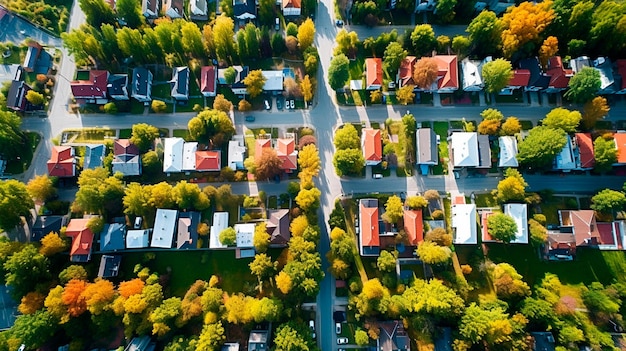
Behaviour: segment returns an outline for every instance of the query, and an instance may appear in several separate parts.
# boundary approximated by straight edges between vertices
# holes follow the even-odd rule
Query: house
[[[256,4],[254,0],[233,0],[233,9],[234,17],[241,23],[245,23],[251,20],[256,19]]]
[[[416,210],[404,209],[403,216],[403,220],[404,230],[408,237],[409,242],[411,246],[416,246],[423,241],[424,230],[423,227],[423,215],[421,209]]]
[[[196,171],[221,171],[221,150],[215,151],[195,151],[195,159]]]
[[[584,68],[587,67],[592,67],[592,63],[590,58],[586,56],[581,56],[576,58],[570,59],[570,66],[573,71],[574,75],[575,74],[579,72]]]
[[[201,72],[200,76],[201,80],[200,89],[203,96],[208,97],[216,97],[217,81],[217,70],[215,66],[204,66],[201,68]],[[192,4],[195,1],[191,1]],[[205,1],[206,5],[206,0],[201,1]]]
[[[190,73],[188,67],[184,66],[185,67],[176,67],[172,72],[172,78],[169,82],[171,83],[171,97],[178,101],[187,101],[189,98],[189,87]]]
[[[222,231],[228,227],[229,213],[227,212],[215,212],[213,215],[213,220],[212,225],[210,229],[210,235],[209,248],[214,249],[226,248],[227,246],[222,244],[219,239],[219,235]]]
[[[430,166],[438,165],[439,160],[438,151],[437,136],[431,128],[421,128],[416,131],[416,143],[417,147],[416,154],[417,164],[420,168],[423,175],[428,175]]]
[[[466,167],[478,167],[480,163],[478,147],[478,134],[474,132],[453,132],[449,138],[451,151],[450,154],[452,157],[451,161],[455,168]]]
[[[169,209],[157,209],[154,227],[150,247],[155,248],[165,248],[167,249],[172,248],[174,232],[177,221],[178,211]]]
[[[454,244],[477,244],[476,211],[476,204],[452,204],[452,226],[454,234]]]
[[[378,256],[380,251],[379,220],[378,199],[359,199],[359,253],[363,256]]]
[[[565,69],[563,65],[562,60],[560,56],[556,56],[549,59],[548,64],[548,68],[544,76],[549,77],[548,85],[545,91],[547,93],[555,93],[560,92],[564,90],[568,87],[570,79],[573,75],[573,71],[569,69]]]
[[[134,337],[124,350],[125,351],[155,351],[156,345],[149,336],[142,336],[140,337]]]
[[[159,11],[161,8],[160,4],[160,0],[142,0],[142,14],[148,19],[155,19],[160,16],[159,15]]]
[[[491,168],[492,164],[491,159],[491,152],[489,140],[489,136],[480,134],[477,136],[478,140],[479,162],[478,168]]]
[[[246,150],[245,143],[242,135],[235,135],[232,140],[229,141],[228,148],[228,164],[231,169],[236,170],[243,170],[244,166],[243,162],[244,162]]]
[[[0,306],[0,313],[2,314],[2,318],[0,318],[0,331],[5,331],[10,329],[14,325],[15,321],[20,314],[18,311],[18,307],[19,303],[15,301],[12,297],[13,292],[13,288],[11,285],[3,284],[0,287],[0,300],[2,303]],[[4,8],[0,7],[0,21],[2,18],[2,12]]]
[[[417,60],[416,56],[407,56],[401,61],[400,66],[398,70],[398,86],[401,87],[408,85],[415,86],[415,83],[413,79],[414,66]]]
[[[291,238],[290,228],[289,209],[279,209],[277,210],[268,210],[266,226],[267,233],[270,235],[270,244],[278,246],[286,246]]]
[[[128,82],[128,74],[113,74],[109,76],[107,84],[107,92],[110,98],[116,100],[129,100],[128,89],[127,90]]]
[[[63,223],[63,216],[37,216],[35,221],[31,228],[31,235],[30,242],[39,242],[43,237],[52,232],[59,233]]]
[[[577,168],[584,170],[592,170],[595,164],[595,159],[593,141],[590,133],[576,133],[574,134],[577,153]]]
[[[573,233],[575,246],[596,246],[601,243],[594,210],[559,210],[558,213],[561,226],[561,232]]]
[[[94,236],[93,232],[88,227],[88,223],[90,219],[86,218],[81,219],[71,219],[67,225],[65,235],[72,238],[72,242],[70,250],[70,260],[73,262],[88,262],[91,257],[92,247]]]
[[[123,223],[113,223],[109,224],[105,224],[102,232],[100,236],[100,251],[107,252],[115,251],[124,250],[125,246],[125,241],[126,225]]]
[[[560,170],[564,172],[569,172],[577,168],[576,162],[574,156],[574,147],[572,139],[570,135],[566,135],[567,141],[560,152],[556,155],[554,160],[553,167],[554,170]]]
[[[617,160],[616,165],[622,165],[626,164],[626,132],[618,132],[613,134],[613,137],[616,145],[617,153]]]
[[[114,158],[112,162],[112,170],[113,174],[119,172],[126,176],[136,176],[141,175],[141,159],[139,153],[139,149],[127,139],[117,139],[114,143]]]
[[[30,86],[23,81],[17,80],[13,80],[10,85],[7,97],[7,108],[19,112],[24,112],[29,109],[30,104],[26,98],[28,91],[32,90]]]
[[[517,139],[513,136],[502,136],[498,138],[499,149],[500,147],[498,167],[504,168],[505,167],[518,167],[519,165],[516,157],[518,152],[517,143]]]
[[[223,344],[221,348],[221,351],[239,351],[240,345],[238,342],[227,342]]]
[[[482,66],[485,61],[479,61],[469,60],[469,58],[466,58],[461,61],[461,77],[463,90],[467,92],[474,92],[483,91],[484,85],[482,78]]]
[[[499,95],[512,95],[514,91],[521,88],[525,88],[527,86],[530,79],[530,71],[525,69],[514,69],[512,78],[509,81],[506,87],[499,91]]]
[[[434,351],[453,351],[453,344],[452,329],[449,327],[442,327],[438,328],[434,341]]]
[[[383,82],[383,77],[382,58],[365,58],[366,78],[366,83],[365,81],[366,90],[377,90],[382,88]]]
[[[528,70],[530,73],[528,84],[525,88],[525,91],[530,92],[536,92],[547,88],[549,81],[549,77],[543,75],[541,65],[537,57],[532,57],[530,58],[523,59],[518,62],[518,68]]]
[[[119,273],[119,269],[121,264],[121,255],[102,255],[99,267],[98,274],[98,278],[108,278],[117,277]]]
[[[72,177],[76,175],[76,159],[74,155],[74,149],[70,146],[53,146],[52,151],[51,158],[47,162],[48,175],[58,177]]]
[[[30,41],[27,45],[28,45],[27,53],[26,54],[22,66],[25,72],[35,72],[38,60],[43,50],[43,48],[38,42],[34,41]]]
[[[361,141],[361,145],[363,152],[363,156],[365,160],[365,165],[377,165],[381,163],[382,159],[382,144],[381,133],[380,129],[367,128],[363,128],[362,131]]]
[[[240,96],[247,93],[246,87],[243,81],[247,76],[249,72],[249,66],[244,66],[235,65],[225,69],[218,69],[218,83],[224,85],[229,85],[233,93]],[[227,81],[225,72],[232,67],[233,70],[234,68],[235,74],[232,82]]]
[[[277,138],[275,148],[278,158],[282,161],[280,168],[287,173],[291,173],[298,169],[297,158],[298,152],[295,147],[295,139],[291,138]]]
[[[207,0],[190,0],[189,5],[189,9],[190,19],[196,21],[204,21],[208,20],[207,4]]]
[[[255,230],[255,223],[238,223],[240,224],[235,224],[234,228],[236,232],[236,247],[245,249],[254,247],[253,243],[253,239]]]
[[[510,243],[524,244],[528,244],[528,228],[527,224],[528,220],[527,215],[527,204],[512,203],[504,204],[504,213],[512,217],[515,222],[517,226],[517,231],[514,239]]]
[[[88,72],[89,78],[88,80],[78,80],[70,82],[72,94],[79,104],[96,104],[100,105],[108,103],[107,90],[108,80],[110,75],[108,71],[102,70],[91,70]]]
[[[165,15],[171,19],[183,18],[184,14],[184,7],[183,0],[163,0],[162,11]]]
[[[617,81],[621,82],[616,87],[616,89],[619,89],[614,93],[617,94],[626,94],[626,59],[620,59],[616,60],[616,65],[617,75],[615,76],[616,80]]]
[[[410,340],[408,334],[404,328],[403,322],[399,320],[389,321],[379,322],[378,325],[380,329],[380,333],[377,342],[376,350],[385,351],[398,351],[405,350],[410,351]]]
[[[93,145],[89,144],[90,145],[86,145],[84,158],[83,165],[83,169],[92,169],[102,167],[106,149],[104,145],[102,144]]]
[[[270,349],[268,345],[269,339],[269,330],[252,330],[249,335],[248,344],[248,351],[266,351]]]
[[[416,0],[415,2],[415,6],[414,13],[416,13],[434,11],[436,6],[437,1],[435,0]]]
[[[262,156],[264,149],[271,149],[271,139],[256,139],[255,142],[255,162],[259,162]]]
[[[194,171],[196,168],[196,154],[198,143],[196,142],[184,142],[183,146],[182,159],[182,171]]]
[[[153,75],[148,69],[142,67],[138,67],[133,69],[132,76],[132,80],[131,97],[141,102],[147,103],[152,101],[151,94]],[[150,0],[153,1],[158,1],[156,0]]]
[[[151,231],[150,229],[145,229],[143,230],[128,230],[126,234],[126,249],[132,249],[136,248],[138,249],[145,248],[149,247],[150,240],[149,239]]]
[[[555,340],[551,332],[532,332],[530,333],[532,340],[531,347],[532,351],[555,351]]]
[[[592,61],[593,66],[600,74],[601,82],[601,86],[598,94],[604,95],[608,94],[612,94],[621,89],[615,85],[615,79],[613,73],[613,69],[611,61],[608,57],[598,57],[597,59]]]
[[[288,16],[300,16],[301,14],[301,0],[282,0],[282,10],[283,16],[287,17]]]
[[[177,229],[176,246],[179,249],[197,249],[198,235],[197,229],[200,222],[200,212],[181,212],[179,213]]]
[[[283,77],[284,79],[283,71],[279,70],[273,70],[267,71],[263,70],[262,75],[265,79],[263,90],[264,92],[268,92],[277,95],[283,92]]]
[[[174,137],[172,138],[165,138],[164,141],[163,168],[163,172],[168,173],[175,173],[183,171],[183,158],[184,146],[185,142],[182,138]]]
[[[438,75],[437,80],[431,89],[433,91],[439,93],[451,93],[459,89],[458,72],[458,64],[456,55],[436,55],[432,57],[436,61],[438,68]]]

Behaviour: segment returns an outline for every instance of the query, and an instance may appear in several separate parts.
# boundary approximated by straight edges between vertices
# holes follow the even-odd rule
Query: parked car
[[[342,330],[342,326],[341,323],[335,323],[336,330],[336,334],[341,334]]]
[[[255,117],[253,116],[246,116],[245,119],[246,122],[253,122],[255,121]]]
[[[348,338],[346,337],[339,337],[341,338],[337,338],[337,344],[339,345],[348,344]]]
[[[265,110],[271,110],[272,105],[271,100],[271,98],[268,98],[264,99],[264,102]]]
[[[339,27],[343,27],[344,23],[343,20],[339,19],[338,18],[335,22],[336,26]]]
[[[284,102],[284,98],[282,97],[277,97],[276,100],[276,106],[278,110],[282,110],[283,108]]]
[[[381,179],[383,178],[382,174],[373,174],[373,179]]]
[[[134,229],[141,229],[142,222],[142,218],[143,217],[139,216],[135,218],[134,227]]]
[[[309,320],[309,327],[311,330],[312,334],[312,338],[315,339],[316,337],[315,327],[315,323],[314,320]]]
[[[280,29],[280,20],[277,16],[275,19],[275,31],[279,31]]]

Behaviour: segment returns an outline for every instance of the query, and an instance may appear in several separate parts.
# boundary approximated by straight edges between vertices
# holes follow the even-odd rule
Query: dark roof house
[[[103,278],[109,278],[118,276],[122,258],[121,255],[102,255],[100,263],[98,273],[98,277]]]
[[[385,351],[400,351],[405,350],[410,351],[410,340],[402,321],[387,321],[379,323],[380,331],[379,337],[377,340],[377,345],[376,350]]]
[[[266,223],[266,228],[267,232],[270,236],[270,244],[274,245],[283,246],[287,245],[289,241],[291,236],[290,230],[289,209],[279,209],[277,210],[268,210],[268,219]]]
[[[86,145],[84,158],[83,165],[83,169],[92,169],[102,167],[106,149],[103,144],[94,145]]]
[[[113,251],[123,250],[125,247],[125,241],[126,225],[122,223],[114,223],[110,224],[105,224],[102,232],[100,236],[100,251],[108,252]]]
[[[207,0],[191,0],[189,3],[189,7],[190,19],[196,21],[205,21],[208,19],[207,12]]]
[[[91,103],[92,104],[104,104],[108,102],[107,93],[107,88],[109,75],[109,71],[99,70],[89,70],[89,80],[80,80],[72,81],[70,84],[73,96],[79,104]]]
[[[63,220],[63,216],[38,216],[33,225],[31,229],[31,242],[38,242],[45,236],[51,232],[59,233],[62,226]]]
[[[15,111],[22,112],[26,111],[30,104],[26,98],[27,93],[32,89],[29,85],[22,81],[13,80],[10,86],[7,98],[7,107]]]
[[[107,83],[107,90],[108,94],[112,99],[117,100],[129,100],[128,90],[127,86],[128,86],[128,74],[113,74],[109,76]]]
[[[141,102],[149,102],[152,100],[151,95],[151,89],[152,85],[153,75],[148,69],[141,67],[133,68],[132,77],[131,97]]]
[[[178,249],[196,249],[197,245],[198,237],[197,228],[200,223],[200,212],[180,212],[178,218],[177,232],[177,236],[176,241]]]
[[[177,67],[173,70],[172,74],[172,78],[170,82],[172,86],[171,91],[171,96],[176,100],[180,100],[185,101],[189,99],[189,85],[190,75],[189,68],[185,66],[181,67]]]

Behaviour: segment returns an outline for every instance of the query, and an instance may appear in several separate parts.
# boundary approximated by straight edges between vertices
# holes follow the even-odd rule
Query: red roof
[[[257,161],[261,158],[263,151],[263,149],[267,148],[271,148],[271,140],[269,139],[256,139],[255,146],[255,161]]]
[[[107,88],[109,72],[102,70],[91,70],[89,73],[89,80],[80,80],[71,82],[71,90],[75,98],[107,98]]]
[[[530,71],[526,69],[518,69],[513,71],[513,76],[509,81],[508,86],[521,87],[525,87],[528,85],[530,78]]]
[[[366,58],[365,62],[366,66],[366,89],[375,86],[382,86],[383,82],[382,59],[380,58]]]
[[[432,57],[436,60],[438,68],[438,89],[458,89],[459,85],[458,74],[458,70],[457,55],[436,55]]]
[[[215,95],[216,89],[217,71],[214,66],[203,66],[201,69],[201,93],[208,93],[211,95]]]
[[[410,245],[417,246],[419,242],[423,241],[423,230],[422,213],[422,209],[418,210],[404,210],[403,221],[404,219],[404,229],[407,234],[409,239]]]
[[[295,139],[283,139],[281,138],[276,140],[276,150],[278,158],[282,161],[281,169],[286,170],[297,170],[297,153],[295,150]]]
[[[196,170],[201,171],[219,171],[221,168],[220,157],[220,153],[215,151],[196,151],[195,155],[196,159]]]
[[[414,83],[413,76],[414,66],[416,62],[417,58],[414,56],[408,56],[403,59],[400,65],[399,72],[398,72],[400,83],[399,81],[400,86],[411,85],[415,85]]]
[[[590,133],[575,133],[575,139],[579,149],[581,168],[593,168],[595,163],[594,150],[593,145],[593,141]]]
[[[47,163],[47,167],[49,176],[64,177],[71,177],[75,175],[75,158],[73,155],[73,149],[69,146],[53,146],[51,157]]]
[[[90,219],[72,219],[68,224],[66,230],[66,235],[72,238],[72,243],[70,251],[70,256],[79,255],[90,255],[94,236],[91,230],[86,226]]]
[[[614,133],[613,135],[615,142],[617,150],[617,163],[622,164],[626,164],[626,133]]]
[[[562,60],[560,56],[556,56],[549,59],[548,66],[548,70],[546,73],[550,78],[549,87],[562,89],[567,88],[570,78],[573,74],[573,71],[568,69],[567,70],[563,68]]]
[[[282,0],[283,8],[301,8],[301,1],[299,0]]]
[[[573,231],[575,238],[576,246],[597,245],[600,238],[595,217],[595,211],[591,210],[560,210],[561,225],[564,226],[573,227]]]
[[[381,132],[379,129],[366,128],[362,129],[363,137],[363,150],[365,161],[371,161],[378,162],[382,160],[382,145]]]
[[[598,233],[599,231],[600,243],[603,245],[616,245],[616,238],[614,235],[614,231],[619,234],[619,225],[616,223],[610,222],[612,223],[597,223]]]
[[[360,222],[361,246],[366,247],[376,247],[380,246],[379,228],[378,217],[378,206],[368,207],[365,206],[364,201],[360,201]]]
[[[114,155],[118,156],[119,155],[125,155],[123,154],[132,155],[139,155],[139,151],[136,145],[132,144],[129,139],[116,139],[114,145]]]
[[[617,59],[616,62],[618,74],[622,77],[622,83],[620,89],[622,90],[626,89],[626,59]]]

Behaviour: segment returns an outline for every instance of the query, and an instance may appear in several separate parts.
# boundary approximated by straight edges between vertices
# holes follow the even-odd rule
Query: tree
[[[444,0],[442,1],[438,1],[436,5],[436,9],[435,13],[440,19],[443,23],[448,23],[454,20],[455,14],[455,8],[457,4],[457,0]]]
[[[428,206],[428,202],[424,197],[420,196],[410,196],[406,198],[406,206],[413,210],[416,210],[424,208]]]
[[[247,111],[251,110],[252,106],[247,100],[243,99],[239,101],[238,106],[238,110],[244,112],[242,111]]]
[[[46,175],[38,175],[31,179],[26,186],[29,195],[34,199],[39,202],[43,202],[50,198],[56,194],[56,190],[53,185],[52,180]]]
[[[77,265],[70,265],[59,273],[59,281],[63,284],[67,284],[71,279],[87,280],[88,276],[87,272],[83,266]]]
[[[260,46],[258,36],[258,30],[253,23],[248,23],[245,27],[244,31],[245,42],[247,54],[250,57],[258,57],[259,55]]]
[[[575,103],[586,103],[594,98],[601,87],[600,72],[594,68],[590,67],[585,67],[575,74],[569,81],[569,89],[565,92],[564,96]]]
[[[291,350],[295,351],[299,350],[303,351],[311,349],[309,347],[310,342],[305,337],[306,334],[302,333],[290,323],[286,323],[279,326],[276,332],[276,335],[274,341],[276,350],[285,350],[283,351]]]
[[[130,140],[131,143],[137,146],[141,153],[144,153],[149,150],[152,146],[155,140],[160,136],[158,128],[154,126],[145,123],[133,124]]]
[[[542,45],[539,51],[539,58],[544,70],[547,66],[548,62],[551,57],[555,56],[558,51],[558,39],[554,36],[549,36],[544,40]]]
[[[438,200],[440,199],[440,196],[438,191],[436,190],[430,189],[432,190],[427,190],[424,194],[424,198],[429,201]]]
[[[437,227],[427,232],[425,236],[424,240],[433,242],[440,246],[451,247],[453,239],[451,234],[446,231],[445,228]]]
[[[308,73],[303,79],[300,84],[300,90],[302,91],[302,95],[305,101],[308,102],[312,100],[314,95],[313,90],[313,85],[310,79]]]
[[[5,279],[6,284],[13,287],[12,296],[18,301],[29,292],[34,291],[37,285],[41,282],[47,281],[50,277],[49,266],[49,262],[47,258],[39,253],[37,249],[34,245],[30,244],[25,246],[19,251],[10,256],[4,263],[3,267],[6,272]]]
[[[536,246],[544,244],[548,238],[547,233],[547,229],[540,223],[534,219],[530,219],[528,222],[528,229],[530,236],[531,243]]]
[[[231,66],[227,68],[226,68],[224,72],[224,77],[227,84],[233,84],[237,75],[237,71]]]
[[[200,58],[204,56],[204,45],[202,41],[202,34],[199,27],[193,22],[184,22],[180,29],[182,37],[181,36],[181,41],[184,52],[189,54],[193,57]]]
[[[113,301],[115,297],[115,289],[113,283],[105,279],[98,279],[93,283],[88,285],[83,293],[88,311],[93,315],[99,315],[110,309],[110,305]]]
[[[610,110],[610,107],[608,106],[606,98],[599,96],[585,103],[582,115],[582,124],[584,129],[589,130],[595,126],[596,122],[605,118]]]
[[[500,20],[493,11],[484,10],[471,21],[466,30],[469,35],[468,39],[474,49],[472,50],[481,57],[497,53],[497,50],[501,43],[500,35],[502,30]],[[453,41],[453,48],[454,46],[454,39]]]
[[[415,95],[413,86],[410,85],[406,85],[396,90],[396,96],[398,100],[402,105],[406,105],[414,101]]]
[[[391,272],[395,270],[396,266],[397,252],[391,252],[386,250],[382,250],[377,260],[377,267],[380,271],[385,272]]]
[[[289,77],[284,79],[283,84],[284,88],[284,92],[283,94],[288,97],[293,97],[298,98],[302,97],[302,92],[300,89],[300,85],[296,82],[294,78]]]
[[[405,301],[403,308],[403,314],[412,317],[418,315],[425,315],[433,317],[437,320],[451,320],[461,315],[464,305],[463,299],[451,288],[445,285],[443,281],[439,279],[433,279],[428,281],[421,279],[415,279],[410,287],[403,292],[402,296]]]
[[[21,122],[20,118],[13,112],[0,111],[0,155],[6,160],[12,160],[23,153],[23,148],[26,144],[25,136],[20,128]]]
[[[117,106],[114,102],[108,102],[110,103],[106,103],[103,107],[103,110],[105,113],[114,115],[117,114],[118,111]]]
[[[66,243],[56,232],[51,232],[45,236],[41,240],[41,246],[39,250],[39,253],[47,257],[53,256],[55,254],[65,251],[67,247]]]
[[[15,345],[18,348],[21,343],[28,349],[36,349],[38,348],[50,340],[58,328],[58,324],[50,313],[44,310],[40,310],[32,314],[21,315],[17,317],[13,326],[10,330],[11,337],[17,339]]]
[[[292,233],[292,236],[302,236],[309,225],[308,218],[304,215],[300,215],[292,220],[292,221],[289,228],[291,233]]]
[[[232,227],[228,227],[220,232],[219,235],[219,239],[222,244],[227,246],[231,246],[235,245],[236,241],[236,231]]]
[[[107,170],[103,168],[89,169],[83,170],[78,179],[79,190],[76,194],[74,204],[74,208],[88,213],[113,214],[121,213],[122,207],[122,198],[124,195],[124,187],[120,179],[114,177],[110,177]]]
[[[397,72],[400,66],[401,62],[405,59],[408,54],[406,50],[402,46],[400,43],[394,41],[394,42],[389,43],[384,52],[383,63],[386,68],[387,72]]]
[[[451,41],[450,37],[445,35],[440,35],[436,38],[437,42],[437,51],[441,53],[449,53],[449,52]]]
[[[203,140],[210,139],[215,146],[220,146],[226,140],[230,139],[230,137],[235,131],[232,121],[228,115],[223,111],[207,109],[202,111],[196,116],[189,120],[188,125],[188,129],[191,137],[195,140],[201,141]]]
[[[30,292],[21,299],[21,303],[18,307],[18,311],[22,314],[33,314],[44,307],[44,303],[45,297],[43,294],[36,292]]]
[[[480,134],[487,135],[494,135],[498,134],[499,128],[500,130],[501,123],[499,120],[489,119],[485,119],[479,124],[477,129]]]
[[[424,241],[418,245],[416,252],[419,257],[424,263],[436,265],[448,262],[451,256],[451,251],[448,247],[444,247],[440,246],[433,242],[429,241]]]
[[[152,100],[151,104],[151,108],[153,112],[158,113],[162,113],[166,112],[167,108],[167,106],[165,102],[160,100]]]
[[[515,238],[518,229],[515,220],[510,216],[503,213],[497,213],[488,217],[487,225],[488,229],[488,232],[493,239],[499,240],[505,243],[508,243]]]
[[[510,58],[520,49],[526,49],[525,52],[533,52],[534,44],[542,33],[555,17],[554,11],[551,7],[551,2],[538,4],[528,3],[522,3],[512,8],[503,15],[501,22],[503,29],[501,35],[503,48],[502,50],[505,57]]]
[[[500,58],[484,64],[482,72],[485,91],[489,93],[496,93],[498,92],[508,85],[508,83],[513,76],[512,67],[510,61]]]
[[[512,168],[509,168],[504,172],[505,178],[498,183],[497,190],[497,196],[498,200],[502,203],[513,201],[523,201],[525,198],[525,190],[528,185],[527,184],[521,174],[517,170]]]
[[[21,216],[25,216],[26,218],[30,218],[30,210],[34,207],[34,203],[27,190],[26,185],[16,180],[11,179],[4,181],[0,180],[0,227],[9,230],[22,223]]]
[[[260,157],[255,160],[255,178],[258,180],[262,180],[271,179],[276,176],[282,173],[282,161],[279,159],[275,150],[270,148],[263,148]]]
[[[299,27],[297,33],[297,37],[301,52],[308,48],[313,44],[315,33],[315,25],[311,19],[307,18]]]
[[[626,195],[622,192],[609,189],[604,189],[592,197],[591,202],[592,200],[591,208],[599,212],[604,213],[611,213],[618,210],[622,209],[626,203]]]
[[[163,336],[175,328],[175,321],[179,318],[182,313],[182,303],[180,298],[176,297],[172,297],[163,301],[160,306],[154,309],[149,315],[149,319],[153,326],[152,335]]]
[[[257,278],[260,283],[269,278],[273,276],[277,267],[277,262],[273,262],[270,256],[268,256],[264,253],[260,253],[255,255],[254,259],[249,265],[250,270]]]
[[[459,328],[459,332],[463,338],[475,344],[483,340],[490,345],[503,343],[510,340],[510,336],[515,330],[511,322],[502,307],[496,307],[489,309],[484,308],[472,303],[466,310],[460,321]]]
[[[391,195],[388,199],[385,205],[385,212],[382,216],[382,219],[388,223],[393,224],[397,223],[403,216],[403,204],[401,198],[395,195]]]
[[[275,278],[275,282],[278,289],[285,295],[289,293],[292,289],[293,287],[293,283],[291,278],[285,271],[281,271]]]
[[[29,90],[26,95],[26,100],[31,104],[35,106],[39,106],[43,104],[45,100],[43,94],[37,92],[33,90]]]
[[[87,310],[86,300],[83,294],[88,285],[88,283],[82,280],[72,279],[65,286],[61,297],[63,302],[67,307],[67,311],[71,317],[78,317]]]
[[[210,351],[217,350],[223,343],[225,339],[225,332],[221,321],[217,321],[216,323],[205,324],[199,336],[198,341],[196,345],[195,351]]]
[[[305,212],[314,211],[319,207],[319,200],[321,193],[319,189],[315,188],[309,189],[302,189],[296,197],[295,200],[298,206]]]
[[[201,191],[198,185],[194,183],[188,183],[185,181],[179,181],[172,189],[172,197],[179,209],[184,211],[193,210],[202,211],[210,207],[210,201],[207,195]]]
[[[340,54],[333,57],[330,63],[328,74],[328,80],[329,84],[333,90],[341,89],[349,78],[349,60],[344,54]]]
[[[228,113],[232,110],[233,106],[232,102],[231,102],[225,98],[223,94],[217,94],[217,95],[214,100],[213,105],[213,109],[214,109]]]
[[[357,46],[359,43],[359,41],[357,33],[353,31],[348,33],[345,29],[341,29],[337,34],[335,42],[336,41],[337,45],[334,50],[334,57],[338,56],[342,54],[349,57],[354,58],[357,52]]]
[[[543,126],[539,126],[530,130],[528,135],[518,146],[519,151],[517,158],[521,164],[535,168],[540,168],[545,167],[551,164],[555,155],[560,152],[567,141],[565,132],[560,129],[554,129]]]
[[[369,343],[369,338],[368,333],[361,329],[359,329],[355,331],[355,343],[360,346],[367,346]]]
[[[425,90],[430,90],[433,84],[437,81],[438,73],[438,68],[436,60],[433,58],[427,57],[423,57],[417,61],[414,67],[413,75],[413,79],[415,83],[420,89]]]
[[[217,59],[232,63],[232,57],[235,52],[234,36],[234,23],[232,18],[224,14],[219,16],[215,19],[215,23],[213,27],[213,38]]]
[[[602,136],[598,136],[594,141],[594,155],[595,161],[594,170],[601,173],[606,172],[611,170],[613,166],[612,165],[616,163],[618,154],[616,149],[614,140],[612,137],[606,138]]]
[[[460,35],[456,35],[452,40],[452,42],[451,46],[453,51],[459,56],[466,56],[469,48],[471,44],[469,38],[465,36]]]
[[[420,56],[424,56],[434,50],[436,46],[436,41],[434,31],[431,25],[427,24],[420,24],[422,25],[417,25],[411,33],[410,37],[413,48],[415,54]]]
[[[518,118],[514,117],[511,116],[506,119],[504,123],[502,123],[501,128],[501,134],[503,135],[512,136],[520,132],[521,130],[521,124]]]
[[[243,82],[246,86],[246,90],[249,95],[254,98],[262,93],[263,89],[266,79],[262,74],[262,70],[253,70],[244,78]]]
[[[81,9],[85,15],[86,22],[91,26],[95,28],[100,28],[103,23],[111,24],[115,23],[115,14],[114,14],[111,6],[110,6],[102,0],[80,0],[79,5]]]
[[[137,28],[143,25],[144,21],[144,18],[141,12],[141,8],[137,2],[133,0],[119,0],[116,4],[115,8],[118,16],[118,18],[122,19],[126,24],[128,26],[132,28]]]
[[[333,163],[336,172],[338,176],[353,174],[359,174],[365,166],[365,161],[361,150],[356,148],[352,149],[340,149],[335,152],[333,159]]]
[[[266,252],[270,242],[270,236],[267,232],[266,226],[265,222],[260,222],[255,226],[255,230],[253,240],[253,244],[256,251],[262,253]]]
[[[338,150],[351,149],[356,149],[360,147],[360,138],[356,129],[353,124],[349,123],[345,124],[335,132],[335,136],[333,141],[336,149]]]
[[[542,120],[542,125],[548,127],[557,129],[561,129],[568,133],[575,132],[577,127],[581,121],[582,117],[580,112],[575,110],[571,111],[564,108],[559,107],[552,110],[547,114],[545,119]]]

